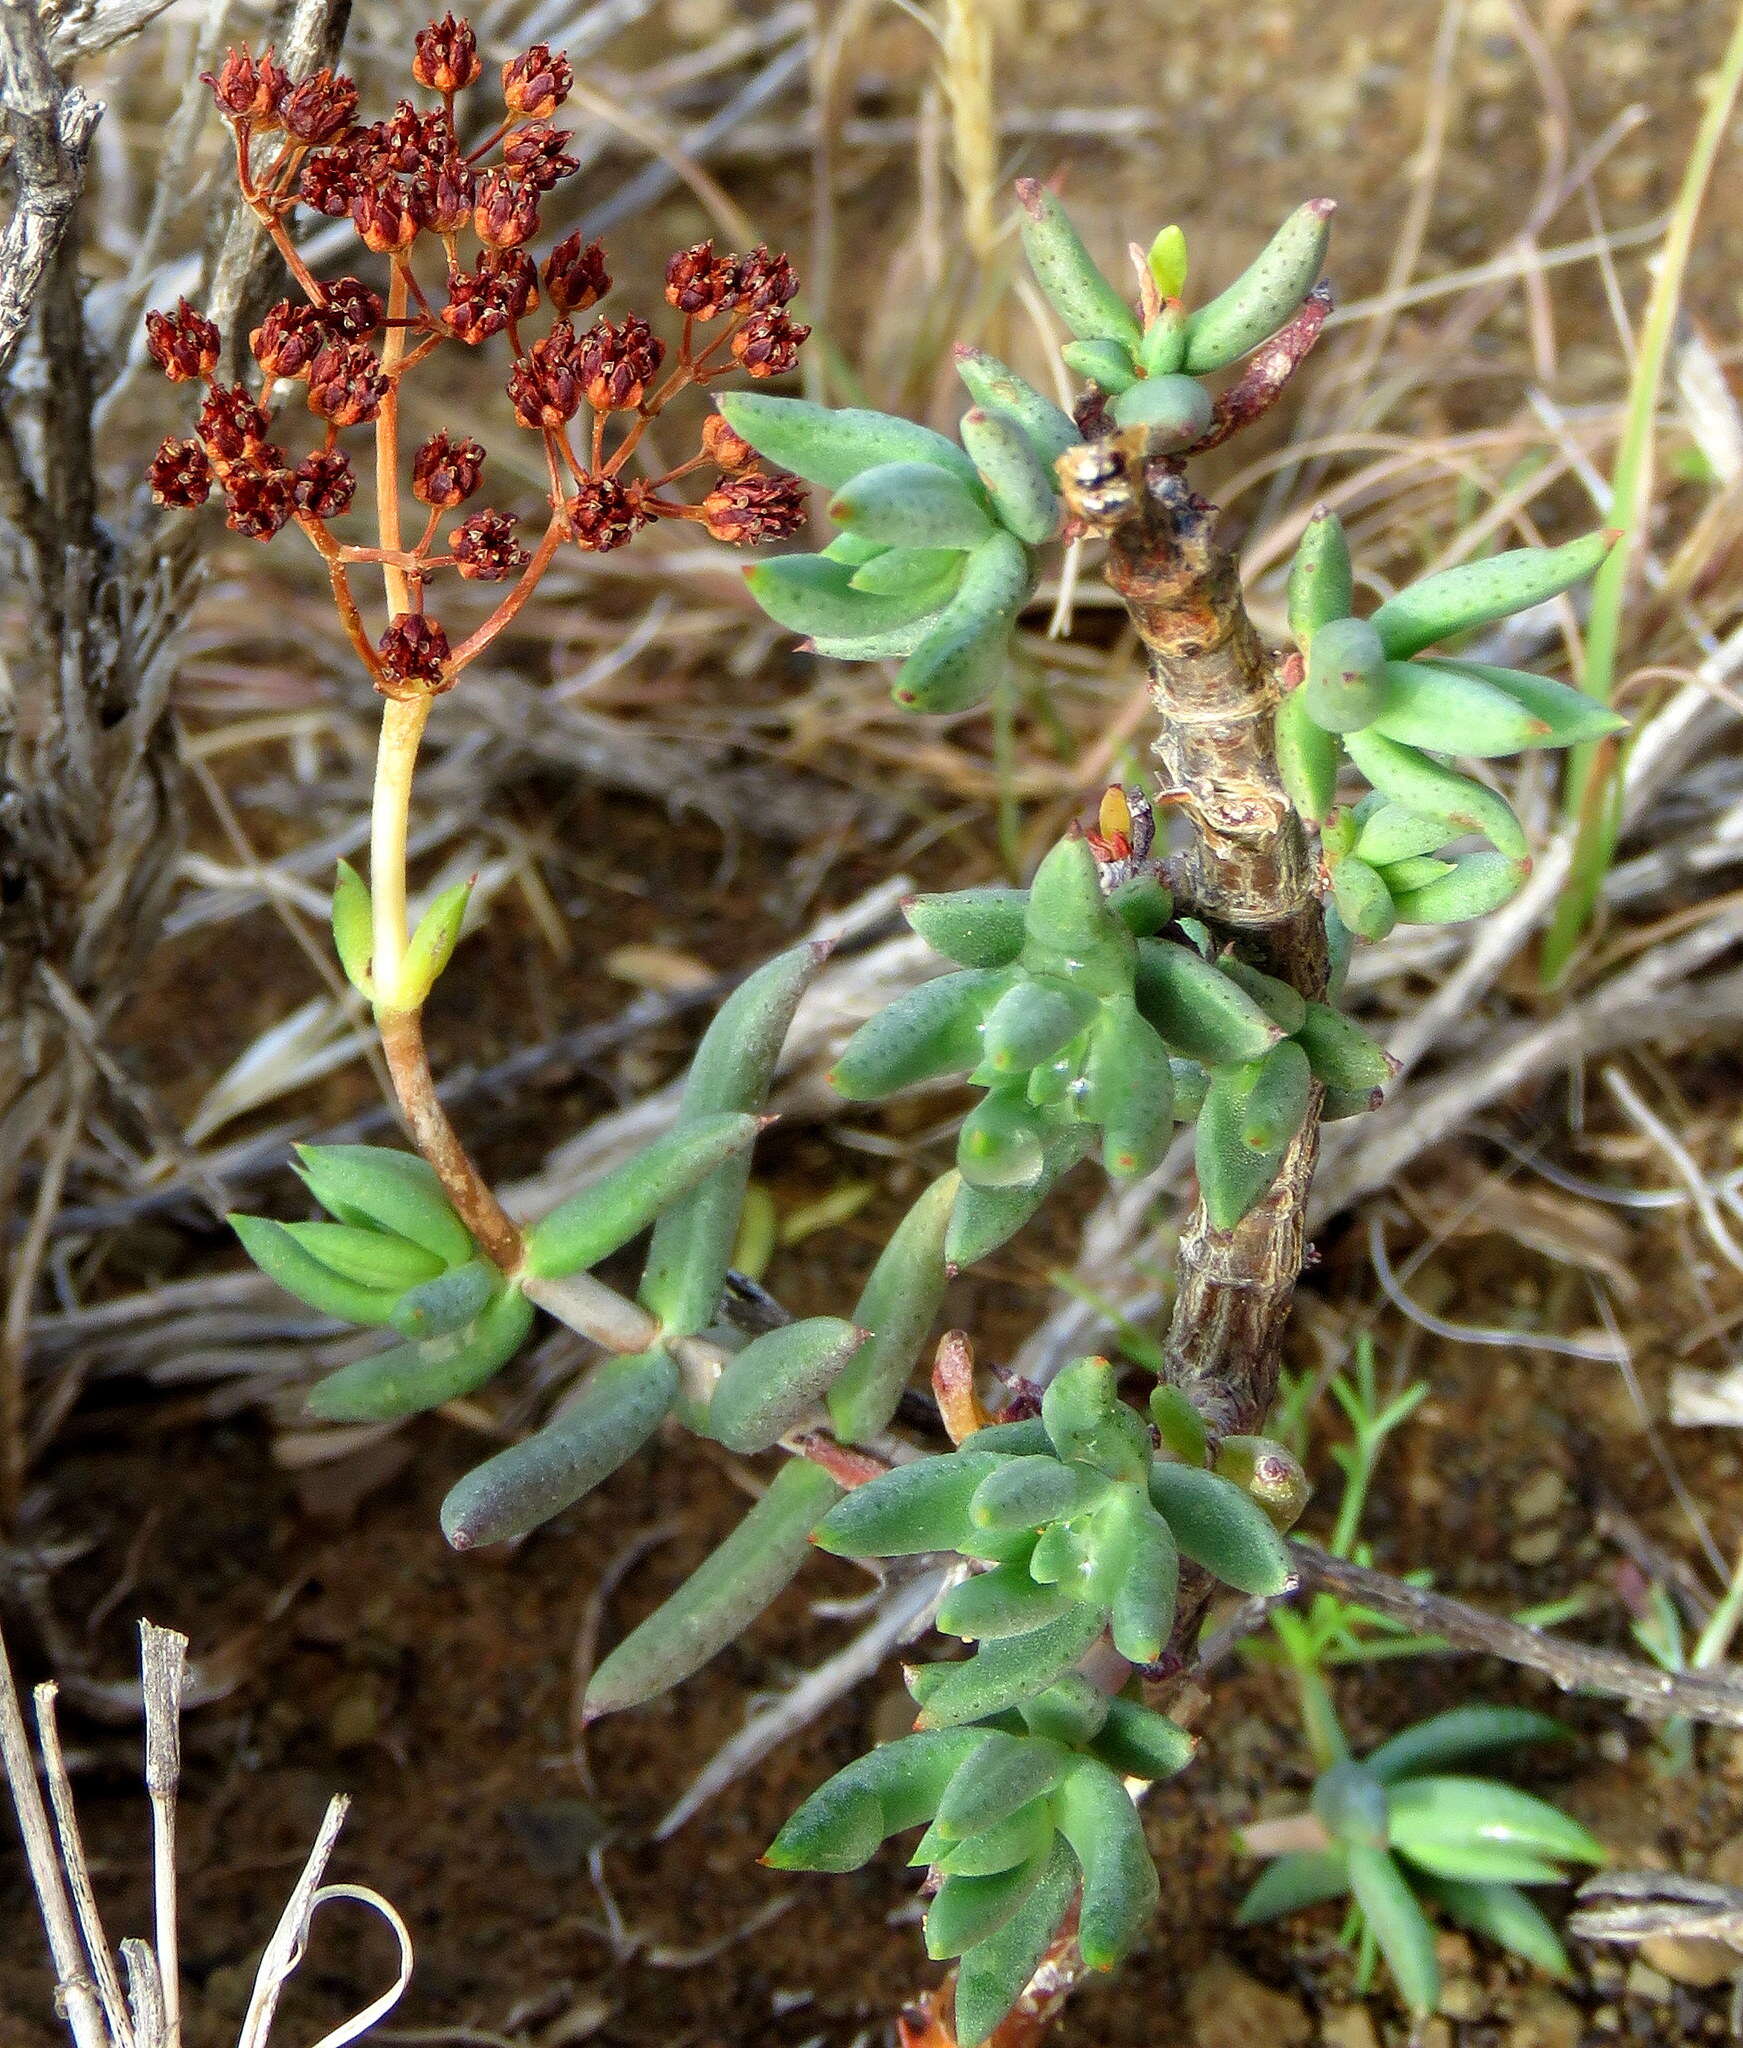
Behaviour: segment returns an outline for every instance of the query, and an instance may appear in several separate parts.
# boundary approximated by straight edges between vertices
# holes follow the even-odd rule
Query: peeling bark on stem
[[[1066,453],[1059,466],[1067,503],[1085,528],[1108,538],[1107,580],[1124,601],[1146,652],[1159,731],[1153,749],[1165,775],[1164,796],[1193,826],[1192,842],[1176,863],[1181,896],[1244,960],[1316,999],[1325,993],[1328,960],[1315,868],[1304,828],[1285,795],[1275,764],[1273,719],[1280,692],[1277,659],[1263,648],[1242,603],[1237,560],[1217,539],[1217,510],[1193,491],[1173,464],[1145,459],[1141,434],[1129,433]],[[1214,1437],[1258,1429],[1275,1394],[1282,1335],[1305,1248],[1305,1210],[1317,1153],[1317,1090],[1314,1106],[1268,1195],[1230,1232],[1215,1230],[1199,1205],[1181,1238],[1177,1298],[1166,1343],[1168,1378],[1190,1394]]]

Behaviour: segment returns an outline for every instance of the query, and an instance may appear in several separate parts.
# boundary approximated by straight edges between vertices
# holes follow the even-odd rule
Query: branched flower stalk
[[[238,180],[298,286],[249,338],[267,388],[217,383],[218,335],[190,306],[151,316],[151,349],[170,376],[206,384],[196,438],[165,443],[152,467],[160,498],[192,507],[220,487],[233,529],[263,540],[294,523],[323,558],[347,635],[384,702],[367,882],[340,868],[334,935],[348,977],[372,1003],[415,1154],[357,1147],[304,1148],[300,1171],[326,1220],[235,1219],[250,1256],[305,1303],[401,1339],[320,1381],[309,1406],[332,1420],[389,1420],[471,1393],[516,1354],[541,1308],[613,1353],[546,1425],[461,1478],[441,1512],[457,1549],[525,1535],[605,1480],[671,1419],[741,1455],[788,1453],[737,1531],[593,1672],[587,1715],[628,1709],[681,1682],[745,1629],[820,1546],[852,1556],[958,1560],[937,1624],[973,1654],[910,1669],[917,1729],[854,1763],[807,1799],[767,1853],[782,1868],[854,1869],[888,1837],[924,1824],[928,1952],[958,1964],[953,1986],[908,2025],[911,2040],[1030,2042],[1084,1969],[1111,1969],[1143,1935],[1160,1893],[1130,1788],[1183,1769],[1195,1745],[1168,1716],[1214,1587],[1276,1596],[1297,1571],[1284,1537],[1307,1497],[1299,1463],[1266,1437],[1322,1121],[1377,1107],[1395,1067],[1336,1002],[1351,947],[1404,923],[1455,923],[1503,904],[1530,870],[1525,831],[1493,785],[1451,764],[1599,740],[1620,722],[1576,689],[1438,650],[1590,576],[1614,536],[1504,554],[1428,577],[1360,617],[1345,534],[1327,513],[1308,523],[1290,580],[1290,649],[1264,648],[1241,601],[1237,564],[1188,468],[1278,400],[1324,328],[1329,200],[1307,202],[1225,291],[1188,311],[1186,239],[1172,227],[1135,255],[1136,302],[1101,273],[1049,191],[1021,184],[1025,250],[1084,388],[1071,416],[981,350],[955,357],[972,402],[955,438],[866,408],[831,409],[755,387],[795,364],[794,277],[783,257],[683,250],[666,267],[666,298],[683,323],[674,356],[635,314],[572,324],[610,289],[601,252],[569,237],[537,268],[528,252],[543,193],[575,167],[549,120],[572,83],[565,60],[538,46],[503,67],[503,120],[463,152],[453,106],[482,70],[470,30],[450,15],[418,35],[413,77],[436,104],[359,126],[350,82],[234,52],[211,84],[235,137]],[[509,1219],[442,1111],[424,1047],[421,1010],[461,931],[466,888],[407,918],[406,827],[419,745],[433,703],[513,621],[560,547],[614,548],[657,519],[695,520],[731,544],[793,537],[811,485],[827,497],[828,541],[747,569],[756,602],[826,659],[895,662],[894,700],[915,714],[969,712],[998,686],[1050,544],[1098,539],[1149,662],[1158,788],[1112,787],[1021,887],[911,898],[908,921],[951,966],[867,1021],[841,1049],[831,1081],[851,1101],[949,1081],[974,1090],[954,1158],[894,1230],[848,1314],[736,1328],[727,1285],[755,1140],[783,1038],[824,949],[798,945],[749,977],[704,1033],[670,1132],[530,1226]],[[1181,1124],[1192,1127],[1198,1181],[1161,1373],[1147,1390],[1099,1358],[984,1406],[966,1335],[944,1340],[932,1384],[948,1453],[890,1435],[956,1273],[1010,1240],[1091,1152],[1118,1182],[1153,1172]],[[503,335],[513,353],[508,400],[545,455],[544,531],[529,551],[502,510],[455,513],[479,489],[483,447],[440,432],[409,461],[422,530],[401,528],[400,392],[432,355]],[[658,477],[634,467],[649,420],[736,368],[753,386],[722,391],[690,457]],[[312,276],[287,225],[297,205],[350,220],[387,282]],[[485,621],[453,641],[426,598],[438,576],[510,586]],[[295,463],[275,442],[271,390],[304,385],[318,444]],[[347,537],[359,483],[341,436],[373,429],[373,529]],[[652,1226],[633,1301],[593,1270]],[[365,625],[359,573],[380,569],[385,627]]]

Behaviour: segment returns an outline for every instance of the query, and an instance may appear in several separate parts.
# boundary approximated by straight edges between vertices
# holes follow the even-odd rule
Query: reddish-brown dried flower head
[[[702,501],[705,527],[714,538],[736,545],[748,545],[790,537],[802,527],[806,516],[806,486],[797,476],[750,473],[722,478]]]
[[[550,191],[559,181],[579,170],[579,160],[565,152],[563,145],[571,139],[570,132],[549,127],[535,127],[519,131],[508,138],[503,147],[503,162],[509,173],[542,191]]]
[[[356,116],[359,100],[357,86],[348,76],[325,67],[294,85],[285,97],[281,111],[284,128],[297,140],[316,145],[336,139],[349,129]]]
[[[305,376],[313,359],[330,338],[329,326],[320,311],[304,302],[284,300],[271,307],[258,327],[250,335],[250,350],[268,378],[293,378]]]
[[[419,232],[419,224],[406,190],[392,177],[377,177],[357,193],[350,205],[350,218],[364,244],[375,253],[396,253],[408,247]]]
[[[558,430],[579,411],[583,393],[583,381],[577,358],[577,339],[573,328],[565,321],[559,323],[514,364],[507,387],[519,424],[536,431]]]
[[[483,510],[469,516],[450,533],[449,540],[460,576],[468,580],[492,582],[506,580],[524,571],[531,557],[515,540],[516,517],[494,510]]]
[[[626,544],[649,519],[639,490],[624,485],[615,478],[602,475],[588,478],[565,504],[575,544],[588,551],[609,551]]]
[[[201,73],[202,81],[210,87],[220,112],[233,120],[248,119],[257,129],[277,126],[277,110],[290,84],[287,75],[277,63],[271,45],[255,60],[246,45],[229,48],[217,73]]]
[[[788,373],[797,365],[799,348],[812,332],[810,326],[795,324],[784,311],[778,309],[755,314],[732,338],[731,347],[736,362],[752,377],[764,378]]]
[[[480,241],[493,249],[519,248],[537,232],[539,224],[538,187],[516,179],[500,166],[488,172],[479,186],[473,214],[473,227]]]
[[[213,485],[212,471],[204,449],[198,440],[165,438],[152,459],[147,474],[154,499],[159,505],[191,510],[205,503]]]
[[[449,279],[449,301],[440,316],[445,327],[458,339],[474,346],[503,331],[511,320],[519,320],[537,308],[537,268],[524,249],[482,250],[474,272],[453,272]]]
[[[756,452],[750,443],[732,429],[721,414],[713,412],[703,424],[701,439],[704,453],[726,474],[736,474],[752,469],[757,461]]]
[[[476,37],[470,23],[449,13],[440,20],[431,22],[418,32],[414,44],[413,77],[426,89],[449,96],[473,84],[482,72],[482,61],[478,54]]]
[[[173,313],[149,311],[145,322],[148,352],[170,380],[176,382],[209,377],[217,365],[221,340],[216,325],[181,298]]]
[[[380,328],[384,315],[383,301],[375,291],[355,277],[344,277],[330,282],[324,286],[325,300],[324,317],[332,332],[339,338],[351,341],[363,340]]]
[[[439,110],[422,110],[409,100],[401,100],[387,121],[377,125],[370,135],[370,143],[379,156],[382,169],[409,176],[451,154],[455,145],[446,114]]]
[[[374,420],[390,383],[373,351],[364,345],[329,342],[310,365],[308,403],[312,412],[343,429]]]
[[[415,497],[426,506],[451,509],[470,497],[479,486],[486,451],[472,439],[451,440],[446,432],[438,432],[420,445],[413,456],[412,487]]]
[[[300,169],[297,195],[310,208],[332,218],[346,217],[364,186],[357,153],[343,145],[311,154]]]
[[[768,311],[787,305],[798,292],[798,280],[786,255],[773,255],[766,245],[759,245],[747,256],[737,260],[733,282],[733,300],[739,310],[753,312]]]
[[[504,65],[502,75],[504,99],[511,114],[535,120],[547,120],[574,85],[572,68],[565,56],[540,43]]]
[[[292,474],[280,467],[235,473],[223,479],[228,510],[226,524],[240,535],[260,541],[271,540],[291,518],[295,504]]]
[[[294,504],[301,510],[322,519],[338,517],[349,509],[355,496],[357,478],[349,460],[342,451],[335,449],[314,451],[299,463],[293,473]]]
[[[227,387],[217,386],[209,390],[201,409],[196,431],[208,454],[215,462],[234,463],[245,460],[264,445],[270,422],[268,416],[241,383]]]
[[[584,245],[578,232],[564,239],[553,249],[544,266],[544,279],[553,309],[564,314],[587,309],[608,293],[611,287],[611,279],[606,269],[602,245],[596,241]]]
[[[578,360],[588,403],[598,412],[635,409],[641,402],[664,357],[664,346],[643,318],[629,313],[616,325],[602,317],[581,338]]]
[[[666,267],[665,295],[669,303],[681,312],[703,322],[716,316],[731,299],[735,286],[736,260],[715,258],[712,240],[706,240],[671,256]]]
[[[443,673],[451,651],[446,632],[437,620],[424,613],[396,615],[377,645],[385,686],[389,694],[410,696],[436,694],[452,685]]]
[[[409,207],[421,228],[445,235],[457,233],[472,220],[477,183],[471,169],[457,154],[413,177],[409,189]]]

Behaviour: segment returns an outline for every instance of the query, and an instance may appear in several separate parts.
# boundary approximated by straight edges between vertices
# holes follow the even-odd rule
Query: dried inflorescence
[[[602,247],[571,233],[539,263],[531,252],[545,197],[580,167],[554,117],[575,84],[567,57],[537,44],[500,68],[502,117],[485,144],[466,150],[455,117],[455,97],[480,81],[484,68],[473,27],[450,13],[417,32],[410,79],[439,105],[402,100],[384,120],[361,122],[355,83],[330,68],[292,79],[273,54],[234,48],[206,81],[234,137],[237,182],[281,254],[298,290],[269,309],[248,339],[262,388],[217,383],[221,335],[188,301],[146,317],[147,348],[169,379],[207,387],[193,438],[166,438],[148,470],[159,503],[193,509],[219,490],[233,531],[264,541],[295,522],[326,560],[342,621],[378,688],[395,697],[439,692],[510,621],[565,540],[589,552],[619,547],[654,520],[688,519],[737,546],[789,537],[804,523],[804,487],[795,478],[762,472],[750,447],[715,415],[703,423],[695,453],[658,476],[627,474],[648,423],[680,393],[738,371],[762,380],[790,372],[809,330],[788,313],[798,285],[789,260],[761,246],[741,257],[701,243],[670,258],[665,297],[683,322],[672,346],[632,311],[575,324],[613,288]],[[439,518],[478,492],[486,451],[467,435],[439,431],[413,453],[410,486],[430,517],[414,543],[401,539],[399,499],[373,504],[376,531],[364,545],[329,529],[357,504],[358,468],[338,443],[345,432],[371,427],[376,459],[359,467],[376,478],[398,474],[397,408],[402,381],[446,343],[476,348],[505,335],[513,356],[505,385],[516,423],[544,440],[547,522],[536,547],[520,544],[516,513],[473,509],[438,538]],[[349,223],[364,251],[387,263],[385,294],[354,276],[318,280],[301,260],[289,229],[298,207]],[[426,607],[426,588],[440,571],[471,582],[513,582],[491,619],[456,646]],[[351,585],[354,568],[381,566],[391,623],[372,643]],[[299,459],[277,444],[294,415],[282,387],[302,383],[317,442]],[[666,488],[697,471],[716,475],[701,503],[684,502]]]

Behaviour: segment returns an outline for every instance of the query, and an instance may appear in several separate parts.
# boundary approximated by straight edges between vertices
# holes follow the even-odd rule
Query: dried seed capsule
[[[826,1391],[864,1342],[868,1332],[839,1318],[817,1317],[795,1322],[758,1336],[728,1363],[715,1387],[707,1415],[711,1433],[731,1450],[747,1455],[770,1448],[821,1401]]]
[[[1040,1179],[1045,1163],[1045,1128],[1020,1087],[989,1092],[965,1120],[958,1141],[957,1165],[965,1184],[981,1188],[1014,1189],[1031,1187]]]
[[[1345,745],[1355,766],[1375,788],[1393,801],[1419,814],[1439,817],[1459,830],[1480,833],[1500,852],[1520,861],[1528,852],[1523,828],[1500,794],[1432,760],[1417,749],[1370,731],[1346,735]]]
[[[1218,297],[1188,316],[1184,367],[1194,375],[1223,368],[1249,353],[1281,328],[1303,303],[1320,275],[1329,236],[1329,222],[1336,202],[1318,198],[1292,212],[1253,264]]]
[[[1188,946],[1165,940],[1138,941],[1135,993],[1140,1010],[1172,1049],[1210,1066],[1225,1066],[1258,1059],[1283,1036],[1277,1026],[1238,984]]]
[[[470,1234],[455,1213],[433,1168],[417,1154],[360,1145],[296,1146],[299,1174],[315,1200],[339,1222],[368,1225],[407,1239],[433,1255],[443,1267],[462,1264],[476,1251]]]
[[[505,1289],[469,1324],[458,1331],[408,1343],[355,1361],[319,1381],[308,1396],[308,1411],[326,1420],[351,1422],[392,1420],[431,1409],[478,1390],[518,1351],[533,1321],[533,1308],[517,1290]]]
[[[896,462],[926,462],[975,483],[974,463],[954,442],[914,422],[862,408],[830,409],[805,400],[748,391],[723,391],[716,401],[729,426],[769,461],[831,491],[839,490],[867,469]]]
[[[1509,697],[1548,728],[1548,737],[1534,743],[1557,748],[1596,741],[1626,728],[1627,720],[1581,690],[1526,672],[1437,656],[1430,665],[1437,671],[1478,679]]]
[[[1500,852],[1478,851],[1455,860],[1451,872],[1425,885],[1401,893],[1394,898],[1395,912],[1401,922],[1421,924],[1451,924],[1486,915],[1514,898],[1530,872],[1530,860],[1516,860]]]
[[[1293,559],[1288,588],[1288,618],[1291,635],[1303,653],[1309,652],[1313,636],[1321,626],[1349,617],[1353,601],[1353,570],[1347,538],[1338,515],[1322,508],[1314,514],[1303,532]]]
[[[1316,723],[1308,710],[1304,686],[1299,686],[1283,696],[1275,716],[1275,752],[1279,773],[1287,795],[1301,817],[1309,824],[1322,825],[1335,805],[1340,753],[1337,738]]]
[[[1100,1610],[1078,1603],[1054,1621],[1024,1634],[988,1643],[966,1662],[929,1667],[940,1675],[926,1687],[917,1720],[920,1727],[944,1727],[982,1720],[1012,1708],[1021,1700],[1040,1691],[1071,1669],[1103,1632]]]
[[[1078,1868],[1072,1852],[1063,1841],[1053,1842],[1041,1876],[1017,1912],[1001,1927],[968,1950],[959,1965],[954,1998],[954,2032],[960,2048],[980,2048],[1021,1997],[1056,1937],[1077,1892]]]
[[[1039,545],[1057,536],[1062,518],[1062,504],[1054,475],[1017,421],[1000,410],[975,407],[964,415],[959,429],[964,447],[973,461],[1001,522],[1027,545]]]
[[[967,967],[987,969],[1004,967],[1016,961],[1022,949],[1028,891],[1014,888],[986,887],[943,894],[912,896],[901,907],[908,924],[935,951]]]
[[[997,529],[968,555],[960,587],[929,633],[903,664],[892,690],[893,699],[905,708],[934,714],[965,710],[980,702],[1001,681],[1008,664],[1009,636],[1033,589],[1035,578],[1028,551],[1012,534]]]
[[[971,1530],[970,1503],[981,1483],[1006,1461],[994,1454],[970,1448],[896,1467],[852,1490],[820,1520],[813,1539],[818,1548],[838,1555],[887,1557],[953,1550]]]
[[[537,1432],[475,1467],[453,1486],[441,1505],[441,1526],[451,1546],[460,1551],[523,1536],[573,1505],[623,1465],[650,1438],[672,1406],[678,1387],[677,1367],[662,1349],[606,1361],[589,1379],[577,1395]]]
[[[1138,322],[1130,306],[1096,266],[1058,200],[1035,179],[1019,179],[1016,187],[1025,212],[1021,230],[1025,253],[1038,285],[1073,334],[1081,340],[1105,339],[1134,348],[1141,338]]]
[[[1051,1798],[1055,1818],[1083,1873],[1078,1939],[1085,1960],[1093,1969],[1110,1970],[1120,1962],[1152,1918],[1160,1898],[1159,1880],[1136,1809],[1119,1776],[1094,1759],[1081,1759]]]
[[[400,1297],[390,1318],[392,1327],[410,1339],[443,1336],[461,1330],[483,1312],[502,1285],[501,1271],[490,1261],[479,1257],[412,1288]]]
[[[1293,1578],[1287,1546],[1262,1509],[1239,1487],[1211,1471],[1158,1460],[1150,1469],[1148,1482],[1151,1501],[1167,1521],[1182,1552],[1227,1585],[1250,1595],[1273,1594],[1287,1589]]]
[[[944,1879],[926,1912],[924,1937],[928,1956],[936,1961],[956,1957],[997,1935],[1029,1900],[1049,1865],[1052,1846],[1050,1842],[1026,1862],[1006,1871],[981,1877],[951,1876]]]
[[[1043,1394],[1042,1417],[1059,1458],[1089,1464],[1112,1480],[1141,1479],[1153,1453],[1146,1424],[1118,1396],[1113,1368],[1106,1358],[1092,1357],[1076,1360],[1056,1375]]]
[[[1149,444],[1158,453],[1187,448],[1207,433],[1212,421],[1212,403],[1208,393],[1194,377],[1176,373],[1151,375],[1115,397],[1109,411],[1121,428],[1143,427],[1148,430]]]
[[[1313,721],[1327,731],[1345,734],[1372,724],[1384,706],[1388,684],[1387,660],[1378,635],[1368,621],[1348,618],[1329,621],[1314,633],[1308,658],[1304,697],[1305,708]]]
[[[752,1145],[760,1127],[759,1118],[744,1112],[724,1112],[687,1118],[542,1218],[525,1234],[525,1269],[532,1278],[551,1279],[589,1270],[631,1241],[661,1213],[726,1162]]]
[[[1372,622],[1391,660],[1403,660],[1436,643],[1549,600],[1588,578],[1600,565],[1618,535],[1606,529],[1553,549],[1529,548],[1506,552],[1432,575],[1394,596],[1373,615]]]
[[[852,1035],[830,1072],[831,1084],[848,1099],[871,1100],[929,1079],[972,1071],[981,1057],[981,1020],[1006,983],[1006,976],[995,971],[965,970],[922,983],[873,1016]]]
[[[1078,1602],[1074,1590],[1038,1584],[1020,1564],[1006,1564],[968,1578],[949,1592],[939,1606],[934,1625],[942,1632],[969,1641],[993,1641],[1026,1634],[1057,1620]]]
[[[843,1872],[862,1867],[889,1836],[929,1820],[957,1770],[989,1736],[985,1729],[963,1728],[910,1735],[880,1746],[846,1766],[809,1797],[785,1824],[761,1860],[777,1869]]]
[[[1446,753],[1491,759],[1556,744],[1550,726],[1513,697],[1477,677],[1438,669],[1430,663],[1412,661],[1387,663],[1383,698],[1372,728],[1390,739]]]
[[[1122,1775],[1157,1780],[1174,1776],[1192,1760],[1197,1747],[1195,1739],[1174,1721],[1133,1701],[1117,1698],[1110,1701],[1104,1726],[1090,1738],[1093,1754],[1105,1765]]]
[[[958,343],[952,350],[955,367],[978,407],[1006,415],[1020,427],[1037,455],[1050,469],[1060,456],[1084,439],[1070,415],[1046,398],[1001,361],[982,350]]]
[[[741,1634],[789,1584],[809,1555],[809,1533],[843,1491],[819,1465],[793,1458],[778,1471],[760,1500],[678,1591],[618,1645],[597,1668],[587,1688],[583,1710],[589,1721],[656,1696],[685,1679]]]
[[[691,1124],[722,1113],[760,1115],[795,1008],[827,956],[827,947],[807,944],[788,950],[750,976],[719,1010],[692,1059],[679,1112],[679,1123]],[[689,1334],[712,1322],[737,1235],[751,1158],[747,1147],[731,1156],[657,1218],[638,1296],[672,1334]]]
[[[1127,347],[1113,340],[1094,339],[1069,342],[1061,349],[1062,360],[1074,373],[1097,386],[1105,394],[1116,395],[1131,389],[1138,381],[1138,372]]]
[[[832,497],[827,509],[832,521],[865,538],[891,545],[969,549],[984,541],[995,529],[978,482],[971,487],[958,476],[926,461],[898,461],[862,471]]]

